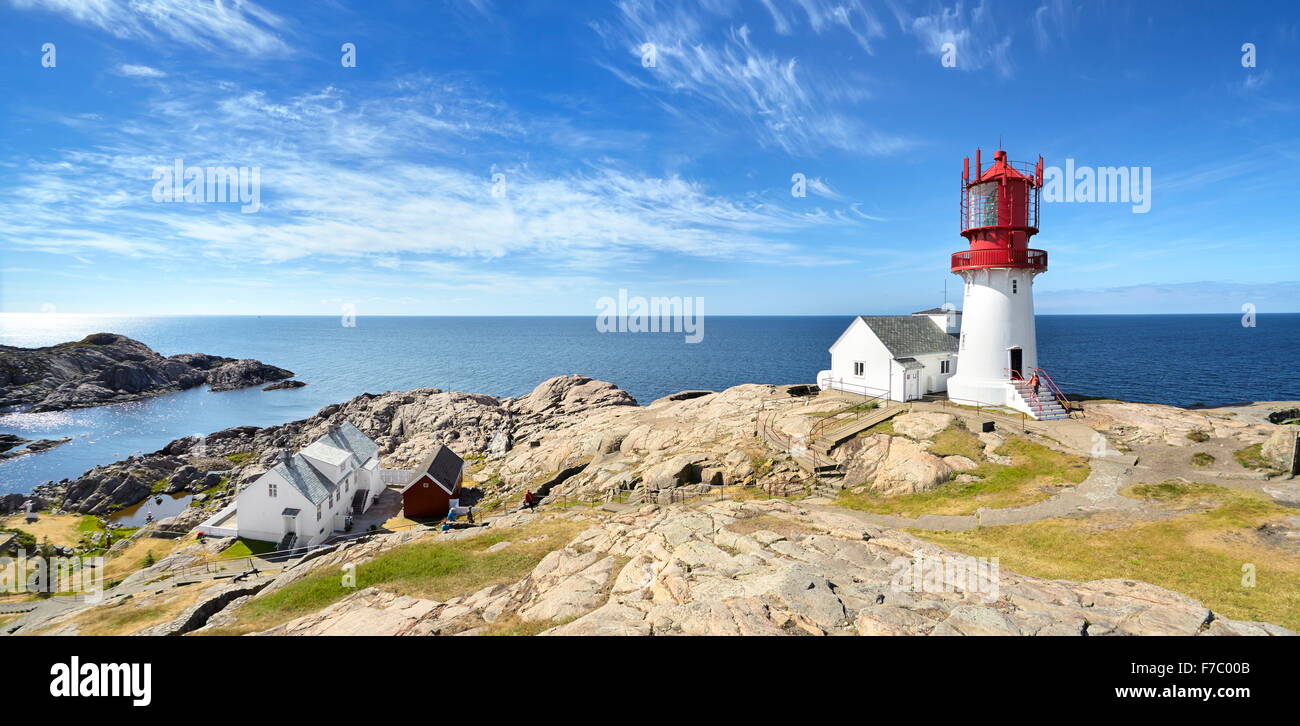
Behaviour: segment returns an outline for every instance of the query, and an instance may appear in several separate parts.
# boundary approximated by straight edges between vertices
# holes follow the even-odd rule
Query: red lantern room
[[[966,270],[994,268],[1023,268],[1041,272],[1047,269],[1047,251],[1028,248],[1029,238],[1038,232],[1039,195],[1043,182],[1043,160],[1040,156],[1035,167],[1023,162],[1008,161],[1004,150],[996,150],[993,165],[983,171],[978,149],[972,178],[969,158],[964,159],[961,199],[961,234],[969,240],[971,250],[953,253],[950,266],[954,273]]]

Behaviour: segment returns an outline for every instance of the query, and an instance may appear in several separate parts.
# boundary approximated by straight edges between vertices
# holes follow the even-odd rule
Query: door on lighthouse
[[[1021,348],[1013,348],[1009,350],[1010,356],[1010,363],[1009,368],[1012,379],[1023,379],[1023,352]]]

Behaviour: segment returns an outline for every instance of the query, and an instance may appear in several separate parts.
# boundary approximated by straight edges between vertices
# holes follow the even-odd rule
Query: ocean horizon
[[[292,370],[304,388],[265,392],[257,388],[211,394],[205,387],[124,404],[50,413],[0,415],[0,431],[30,438],[74,438],[56,449],[0,462],[0,493],[26,491],[45,481],[74,477],[95,466],[155,450],[174,439],[240,425],[271,426],[311,416],[323,407],[361,394],[429,387],[506,397],[522,395],[549,377],[577,373],[612,382],[643,403],[686,389],[719,390],[744,383],[779,384],[811,383],[829,364],[829,349],[853,315],[707,315],[701,343],[686,343],[684,333],[599,333],[591,316],[358,316],[350,328],[337,316],[180,315],[157,316],[0,313],[0,345],[36,347],[77,340],[96,332],[114,332],[139,340],[164,355],[200,352],[236,358],[252,358]],[[1259,313],[1249,328],[1238,314],[1169,314],[1036,315],[1040,363],[1067,393],[1182,406],[1300,399],[1300,313]]]

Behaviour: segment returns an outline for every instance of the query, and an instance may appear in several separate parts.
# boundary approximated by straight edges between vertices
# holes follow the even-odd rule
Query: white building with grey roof
[[[857,316],[830,348],[832,367],[817,374],[820,388],[838,390],[897,401],[915,400],[926,394],[946,391],[948,379],[955,373],[960,331],[960,311],[943,308],[936,308],[907,315],[881,316]]]
[[[274,466],[239,493],[233,506],[224,509],[199,526],[199,531],[212,536],[232,536],[276,543],[279,550],[320,544],[346,527],[348,515],[359,515],[371,506],[385,487],[383,472],[378,463],[378,445],[348,421],[335,427],[297,453],[284,453]]]

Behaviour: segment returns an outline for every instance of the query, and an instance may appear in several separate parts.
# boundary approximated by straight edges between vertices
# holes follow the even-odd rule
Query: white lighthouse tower
[[[1043,180],[1043,161],[1040,156],[1036,166],[1007,160],[1005,151],[997,150],[992,167],[983,170],[977,150],[973,177],[968,157],[964,163],[961,202],[962,235],[969,240],[970,249],[952,254],[951,269],[964,280],[964,299],[955,373],[947,382],[948,397],[955,402],[1008,406],[1043,419],[1067,417],[1067,402],[1038,364],[1033,299],[1034,278],[1047,270],[1047,251],[1028,248],[1029,239],[1038,232],[1039,195]]]

